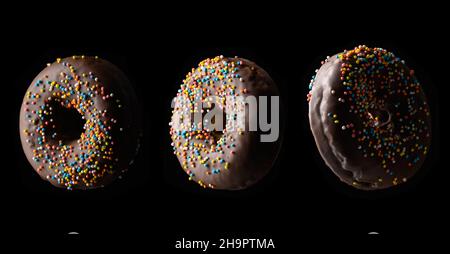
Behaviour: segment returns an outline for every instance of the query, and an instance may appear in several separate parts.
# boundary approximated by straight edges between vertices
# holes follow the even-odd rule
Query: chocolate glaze
[[[191,180],[198,181],[202,181],[206,186],[213,185],[213,189],[234,190],[238,190],[247,188],[257,182],[266,175],[271,168],[276,158],[279,151],[282,138],[283,122],[282,116],[280,119],[280,136],[276,142],[261,142],[260,139],[261,132],[259,130],[255,132],[249,131],[248,127],[240,136],[237,132],[227,133],[228,138],[234,138],[235,148],[224,147],[223,154],[215,152],[206,154],[202,154],[202,157],[208,156],[210,160],[222,158],[230,164],[229,169],[223,170],[218,174],[206,174],[205,167],[200,164],[183,170],[191,170],[195,175]],[[236,86],[236,90],[246,89],[248,92],[242,96],[246,97],[250,95],[257,96],[278,96],[279,93],[276,85],[269,75],[260,67],[251,61],[241,58],[225,58],[222,59],[230,63],[240,61],[242,62],[237,73],[242,77],[243,81],[237,79],[232,83]],[[178,141],[185,142],[186,138],[177,139],[172,134],[172,139],[174,142]],[[182,166],[185,159],[181,156],[177,155],[179,161]],[[245,119],[247,127],[251,116],[247,114]],[[209,88],[212,94],[218,94],[214,88]],[[219,81],[214,82],[215,87],[219,87]],[[182,151],[178,147],[176,151]],[[234,154],[229,153],[233,150]]]
[[[384,189],[405,181],[414,175],[421,168],[424,158],[411,167],[407,167],[408,161],[404,159],[397,160],[395,164],[389,166],[389,174],[384,167],[378,157],[365,157],[359,148],[359,144],[351,136],[351,132],[342,130],[341,124],[335,124],[329,116],[330,112],[337,115],[341,123],[352,122],[355,129],[361,129],[363,120],[355,114],[349,112],[348,103],[342,103],[339,99],[345,91],[340,78],[342,60],[335,55],[329,58],[318,71],[313,83],[309,105],[309,115],[310,125],[318,150],[326,164],[340,180],[358,189],[369,190]],[[395,96],[384,94],[377,94],[378,98],[386,96],[386,102],[382,109],[375,106],[374,111],[385,111],[384,123],[380,123],[380,128],[391,128],[394,134],[400,134],[400,126],[405,124],[397,119],[396,113],[403,113],[407,111],[405,100],[400,96]],[[415,114],[416,119],[423,119],[428,127],[426,132],[418,134],[418,138],[423,146],[429,146],[431,141],[431,119],[423,110]],[[421,89],[415,96],[418,105],[426,104],[426,97]],[[409,73],[408,67],[403,65],[405,73]],[[405,146],[414,145],[411,140]],[[392,105],[401,105],[396,108]]]
[[[83,77],[81,73],[91,73],[98,78],[98,83],[104,90],[106,94],[114,94],[111,98],[105,100],[98,94],[91,98],[93,103],[88,109],[106,110],[107,114],[101,117],[101,121],[114,119],[118,120],[109,131],[111,137],[114,159],[113,167],[101,179],[97,179],[90,186],[81,182],[73,185],[70,189],[87,189],[101,187],[110,183],[120,175],[127,170],[138,150],[142,129],[141,119],[136,97],[132,86],[124,74],[116,66],[105,60],[99,58],[79,56],[61,59],[51,64],[37,75],[26,92],[37,93],[41,96],[32,100],[37,104],[30,104],[31,100],[26,95],[23,101],[20,114],[20,135],[23,149],[28,160],[37,173],[45,180],[57,187],[68,188],[53,178],[55,171],[48,169],[48,164],[42,159],[38,161],[33,160],[33,150],[38,147],[37,135],[31,136],[25,135],[24,130],[36,131],[37,124],[31,122],[27,115],[34,110],[39,110],[55,100],[54,92],[58,89],[50,90],[47,82],[55,81],[61,85],[61,72],[70,73],[69,68],[64,63],[72,65],[82,81],[87,81],[88,77]],[[83,151],[77,142],[77,138],[72,140],[62,140],[62,145],[74,145],[74,151],[79,153]],[[60,138],[52,138],[45,133],[48,144],[58,146]],[[112,163],[98,158],[98,163]],[[87,93],[86,87],[81,86],[80,91]],[[76,99],[76,94],[68,97],[68,100]],[[39,81],[43,81],[39,87],[34,84]],[[60,156],[59,151],[55,150],[55,157]],[[89,116],[84,114],[85,122]],[[39,121],[33,114],[32,119]],[[58,120],[64,121],[64,115]],[[46,86],[45,92],[40,89]],[[77,81],[73,80],[69,83],[73,84]],[[70,162],[74,158],[66,158]],[[91,84],[97,83],[90,79]],[[39,166],[44,169],[38,170]],[[28,112],[24,111],[27,107]]]

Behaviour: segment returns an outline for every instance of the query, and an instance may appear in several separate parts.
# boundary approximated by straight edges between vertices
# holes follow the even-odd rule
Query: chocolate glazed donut
[[[97,57],[74,56],[69,58],[59,59],[43,70],[33,81],[27,91],[22,104],[20,115],[20,135],[23,149],[28,160],[38,174],[55,186],[68,189],[88,189],[106,186],[128,169],[139,147],[139,141],[142,134],[139,110],[136,101],[136,96],[132,87],[125,75],[114,65]]]
[[[232,105],[225,98],[232,98],[254,96],[260,100],[259,96],[268,96],[268,101],[272,100],[270,96],[278,96],[279,92],[274,82],[264,70],[251,61],[241,58],[229,58],[221,56],[202,61],[199,66],[187,75],[177,95],[170,126],[170,132],[174,153],[177,157],[184,171],[189,175],[189,179],[196,182],[202,187],[227,190],[235,190],[244,189],[254,184],[267,174],[276,159],[280,147],[281,137],[272,142],[261,142],[261,131],[249,131],[249,118],[256,117],[257,112],[248,110],[248,104],[238,110],[247,110],[246,118],[237,118],[247,127],[243,129],[231,128],[231,121],[234,116],[231,112]],[[190,128],[178,120],[188,114],[193,103],[198,102],[208,102],[208,95],[217,97],[213,102],[225,115],[225,128],[221,131],[205,129]],[[272,115],[272,121],[276,117]],[[206,109],[203,114],[210,110]]]
[[[384,189],[405,182],[415,174],[421,167],[428,152],[431,141],[431,122],[429,108],[420,84],[414,75],[414,71],[409,69],[403,61],[384,49],[359,46],[354,49],[327,58],[310,82],[310,91],[308,95],[310,126],[318,149],[327,166],[344,182],[356,188],[364,190]]]

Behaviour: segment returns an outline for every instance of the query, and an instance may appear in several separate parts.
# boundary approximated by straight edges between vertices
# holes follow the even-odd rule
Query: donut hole
[[[223,132],[221,131],[214,131],[210,132],[211,137],[212,137],[215,144],[219,142],[218,141],[223,137]]]
[[[214,115],[211,119],[211,126],[215,127],[213,128],[208,131],[210,135],[213,139],[214,144],[215,144],[222,138],[224,134],[223,130],[225,130],[225,123],[224,118],[225,120],[225,116],[223,113],[222,117],[222,121],[218,119],[216,119],[216,115]]]
[[[384,124],[388,122],[390,117],[389,116],[389,112],[386,110],[380,110],[378,113],[378,120],[380,124]]]
[[[191,113],[191,119],[195,126],[200,126],[198,121],[200,120],[199,117],[201,117],[201,127],[204,131],[208,133],[206,137],[210,145],[216,145],[223,136],[225,128],[226,128],[225,123],[226,116],[224,111],[220,108],[216,107],[214,110],[210,108],[206,108],[197,113]]]
[[[375,127],[381,127],[389,123],[390,123],[391,117],[389,111],[385,109],[378,109],[374,111],[369,113],[369,117],[372,121],[372,125]]]
[[[54,140],[59,141],[66,143],[79,139],[81,135],[84,131],[84,127],[85,121],[80,113],[75,108],[68,106],[63,105],[59,100],[53,100],[47,104],[48,118],[50,125],[45,132],[46,136]]]

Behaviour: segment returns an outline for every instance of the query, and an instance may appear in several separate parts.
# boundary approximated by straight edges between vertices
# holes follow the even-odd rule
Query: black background
[[[446,112],[445,95],[448,91],[446,77],[448,48],[447,25],[430,13],[433,18],[418,18],[426,9],[413,11],[374,7],[370,14],[365,14],[365,8],[355,9],[349,17],[306,9],[291,11],[268,8],[253,15],[218,15],[214,18],[188,12],[180,12],[157,16],[152,12],[125,10],[112,13],[106,12],[96,18],[65,20],[46,25],[40,23],[35,28],[33,17],[25,22],[13,19],[7,29],[2,56],[2,85],[4,122],[2,184],[8,223],[11,235],[67,238],[70,231],[80,232],[78,238],[90,241],[106,236],[137,240],[156,248],[174,248],[175,241],[183,237],[198,240],[216,240],[220,238],[274,238],[278,249],[297,247],[309,239],[347,237],[368,238],[367,232],[377,231],[386,239],[402,236],[436,234],[448,225],[445,202],[447,195],[448,166],[442,163]],[[355,190],[339,182],[321,160],[309,129],[306,97],[310,77],[326,56],[354,47],[360,44],[391,50],[415,69],[430,102],[433,119],[433,144],[424,169],[408,183],[398,188],[370,193]],[[20,145],[18,123],[21,101],[29,84],[47,63],[73,54],[96,55],[115,64],[125,72],[135,87],[142,105],[145,130],[143,145],[134,165],[124,178],[103,189],[90,191],[68,191],[55,188],[40,179],[27,162]],[[170,103],[186,73],[202,59],[220,55],[239,56],[254,61],[268,72],[279,86],[287,111],[286,127],[281,152],[273,169],[260,183],[246,190],[233,192],[205,190],[188,180],[171,151],[168,121],[171,114]]]

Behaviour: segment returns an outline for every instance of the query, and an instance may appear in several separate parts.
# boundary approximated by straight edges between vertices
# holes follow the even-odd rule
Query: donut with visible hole
[[[413,71],[403,61],[387,50],[380,48],[370,48],[366,46],[359,46],[351,50],[342,52],[326,59],[313,77],[310,84],[310,91],[307,97],[309,104],[309,118],[311,130],[320,153],[327,166],[344,182],[358,189],[367,190],[385,189],[408,181],[421,167],[429,151],[431,142],[431,120],[429,107],[424,93],[420,84]]]
[[[29,162],[42,179],[49,181],[54,186],[69,189],[89,189],[106,186],[127,170],[138,150],[140,137],[142,133],[140,116],[134,89],[122,71],[108,61],[96,57],[74,56],[58,60],[42,70],[32,82],[25,94],[20,113],[20,136],[24,152]]]
[[[258,103],[265,98],[271,103],[268,107],[275,106],[279,93],[276,85],[269,75],[260,67],[248,60],[241,58],[231,58],[221,56],[204,60],[194,69],[188,73],[175,98],[170,125],[170,134],[172,141],[173,152],[177,157],[183,170],[189,175],[189,179],[196,182],[202,187],[225,190],[234,190],[245,189],[257,182],[266,175],[273,165],[278,153],[281,141],[282,121],[278,111],[273,111],[271,115],[271,121],[280,123],[277,137],[270,140],[261,140],[264,130],[250,128],[251,119],[257,119],[258,112],[254,110],[249,110],[249,106],[240,102],[254,98]],[[217,109],[218,115],[224,116],[211,118],[210,127],[205,117],[213,111]],[[201,108],[195,107],[197,102],[206,105]],[[202,120],[194,121],[196,113]],[[278,131],[274,129],[270,131]]]

